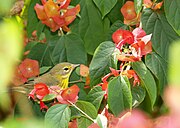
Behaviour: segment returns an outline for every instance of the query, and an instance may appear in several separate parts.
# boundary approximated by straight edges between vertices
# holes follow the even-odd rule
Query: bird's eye
[[[70,69],[68,67],[64,67],[63,69],[64,71],[68,71]]]

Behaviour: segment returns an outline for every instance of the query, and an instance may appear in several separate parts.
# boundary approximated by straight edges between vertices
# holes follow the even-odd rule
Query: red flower
[[[35,95],[39,100],[42,100],[44,97],[45,96],[50,93],[50,91],[47,85],[43,83],[38,83],[34,85],[34,89],[29,93],[29,96],[34,99],[35,99]]]
[[[61,28],[65,31],[69,31],[69,28],[67,26],[72,22],[73,22],[80,10],[80,5],[75,6],[77,7],[72,8],[68,8],[69,4],[70,4],[70,0],[57,0],[56,3],[51,0],[45,1],[47,0],[42,0],[42,3],[43,5],[36,4],[34,8],[36,12],[38,17],[42,22],[42,23],[48,25],[46,26],[50,27],[53,32]]]
[[[133,85],[135,86],[137,83],[139,85],[140,84],[140,80],[135,71],[133,70],[124,70],[122,73],[122,75],[124,75],[128,77],[129,79],[134,78]]]
[[[111,72],[106,75],[102,78],[102,83],[98,84],[98,86],[101,86],[103,91],[105,91],[104,97],[106,98],[104,99],[107,99],[108,91],[108,78],[112,76],[116,76],[114,77],[119,76],[119,72],[121,71],[111,68],[110,66],[110,70]]]
[[[34,100],[36,100],[36,97],[40,102],[40,107],[41,111],[43,109],[48,109],[48,108],[44,103],[42,100],[44,97],[45,96],[49,94],[50,92],[50,91],[47,85],[43,83],[38,83],[34,85],[34,89],[29,93],[29,97],[33,99]]]
[[[19,68],[20,67],[17,67],[14,74],[13,78],[12,83],[17,86],[20,85],[21,85],[28,81],[26,77],[24,77]]]
[[[122,14],[126,20],[131,20],[137,17],[137,15],[135,11],[134,2],[130,1],[128,1],[122,6],[121,11]]]
[[[89,128],[100,128],[100,127],[97,123],[93,123],[89,126],[87,127]]]
[[[113,33],[112,38],[116,45],[117,43],[119,46],[120,47],[124,44],[126,43],[131,44],[134,42],[134,37],[132,33],[133,32],[131,32],[127,30],[119,29]]]
[[[38,61],[30,59],[25,59],[19,66],[19,68],[22,74],[25,78],[29,78],[34,77],[38,75],[39,75],[39,68]]]
[[[75,118],[74,121],[73,119],[70,123],[69,121],[68,128],[78,128],[77,121]]]
[[[40,100],[40,108],[41,110],[46,109],[47,111],[48,107],[44,104],[45,103]]]
[[[69,104],[68,100],[69,101],[73,103],[75,103],[77,101],[78,97],[79,90],[80,90],[78,86],[76,85],[74,85],[66,89],[61,91],[60,93],[61,94],[57,96],[57,100],[61,103],[65,104]]]
[[[154,10],[160,9],[162,7],[163,1],[158,3],[153,2],[150,0],[143,0],[143,4],[146,8],[150,8]]]
[[[120,29],[114,32],[112,36],[112,38],[116,45],[116,49],[117,48],[114,53],[116,56],[118,60],[123,61],[132,61],[130,62],[140,61],[143,55],[145,55],[151,52],[152,50],[152,44],[150,40],[151,38],[151,33],[150,35],[146,35],[145,31],[140,28],[137,28],[132,31],[134,32],[132,32],[125,30]]]

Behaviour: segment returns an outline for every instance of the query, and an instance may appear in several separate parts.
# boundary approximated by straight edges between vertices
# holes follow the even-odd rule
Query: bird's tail
[[[32,90],[34,89],[34,84],[32,83],[26,83],[28,84],[24,84],[19,86],[10,86],[8,90],[8,91],[13,92],[19,92],[25,94],[29,94],[31,91]]]

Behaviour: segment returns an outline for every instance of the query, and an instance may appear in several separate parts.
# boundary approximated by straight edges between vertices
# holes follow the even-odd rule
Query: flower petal
[[[139,28],[135,28],[132,32],[136,41],[138,41],[145,36],[146,36],[146,32],[141,28],[137,27]]]
[[[49,18],[43,21],[42,22],[42,23],[48,25],[46,26],[50,27],[52,32],[54,32],[59,29],[59,25],[56,24],[52,18]]]
[[[19,66],[19,68],[24,77],[29,78],[34,77],[38,75],[39,75],[39,66],[38,61],[26,58]]]
[[[145,46],[143,50],[142,48],[142,53],[140,54],[145,55],[152,52],[152,42],[150,40]]]
[[[37,91],[35,93],[38,99],[42,100],[44,96],[47,96],[45,95],[49,94],[50,91],[49,90],[46,84],[42,83],[38,83],[34,85],[34,89]]]
[[[35,10],[39,19],[42,20],[46,20],[48,18],[45,12],[44,7],[44,6],[38,4],[37,3],[34,7]]]
[[[58,9],[59,11],[59,6],[55,4],[52,0],[48,0],[44,6],[45,13],[46,13],[49,18],[51,17],[60,15]]]
[[[44,104],[45,103],[40,100],[40,108],[41,110],[46,109],[47,111],[48,107]]]
[[[120,10],[125,19],[130,20],[131,20],[137,17],[137,15],[135,11],[134,4],[135,3],[131,1],[128,1],[122,6],[121,10]]]
[[[115,57],[120,61],[129,61],[133,62],[140,61],[142,59],[140,57],[136,57],[132,55],[122,54],[120,54]]]
[[[20,85],[21,85],[28,81],[26,77],[24,77],[19,68],[16,68],[12,81],[13,84],[17,86]]]
[[[150,35],[147,35],[143,37],[142,38],[141,40],[146,44],[151,40],[152,34],[148,34]]]
[[[115,44],[119,44],[121,41],[122,44],[121,45],[125,44],[126,43],[130,44],[134,43],[134,37],[132,33],[133,32],[131,32],[127,30],[119,29],[117,30],[113,33],[112,38],[115,43]]]
[[[62,98],[65,100],[73,101],[77,96],[79,92],[80,89],[79,88],[77,85],[74,85],[64,90],[63,91],[61,94]]]
[[[57,0],[56,2],[60,4],[60,8],[62,9],[66,9],[69,5],[71,1],[72,0]]]
[[[74,21],[76,17],[76,16],[80,11],[80,5],[78,5],[80,4],[76,5],[76,7],[69,9],[68,8],[64,15],[65,19],[66,25],[68,25]]]

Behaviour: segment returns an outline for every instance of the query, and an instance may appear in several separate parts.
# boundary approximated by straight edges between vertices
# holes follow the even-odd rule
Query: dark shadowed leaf
[[[110,22],[108,18],[105,18],[102,20],[101,14],[97,7],[96,6],[93,2],[93,0],[81,0],[80,4],[81,6],[81,11],[80,13],[81,17],[78,23],[77,21],[77,24],[74,24],[78,30],[74,30],[75,32],[79,31],[78,32],[82,38],[83,39],[85,48],[87,52],[88,53],[92,55],[93,54],[95,50],[101,42],[105,41],[108,30],[109,30]]]
[[[158,80],[158,90],[159,92],[157,93],[161,94],[162,97],[164,90],[164,89],[167,84],[167,61],[166,61],[161,57],[157,54],[153,52],[153,53],[147,55],[145,59],[145,63],[146,65],[156,77]]]
[[[131,109],[132,107],[132,97],[131,92],[130,85],[129,81],[127,77],[119,76],[117,77],[116,77],[109,82],[108,87],[108,102],[109,108],[113,113],[116,116],[118,116],[120,113],[121,112],[127,109]]]
[[[149,9],[145,9],[142,14],[142,24],[143,28],[147,33],[148,34],[152,33],[152,39],[153,47],[155,51],[156,52],[165,60],[167,60],[168,54],[169,44],[173,41],[179,38],[179,37],[171,26],[168,22],[163,12],[159,11],[155,12]]]
[[[42,31],[43,32],[45,25],[46,24],[42,24],[41,21],[39,21],[36,27],[37,32],[37,36],[40,40],[41,38],[40,37],[42,33],[43,35]]]
[[[83,115],[79,112],[81,111],[78,111],[75,107],[71,106],[70,105],[71,113],[71,120],[76,119],[74,118],[79,118]]]
[[[180,35],[180,0],[164,0],[164,4],[165,14],[167,18],[167,19],[171,25],[172,25],[176,32]]]
[[[145,64],[141,61],[142,62],[138,62],[132,63],[132,66],[134,70],[135,70],[141,81],[141,86],[145,87],[146,90],[150,99],[151,103],[151,106],[152,110],[155,103],[157,95],[157,89],[155,81],[151,73],[147,68]]]
[[[112,54],[113,54],[115,47],[114,43],[110,41],[106,41],[99,45],[99,46],[96,50],[94,54],[93,58],[90,64],[90,74],[91,86],[93,86],[101,82],[101,78],[109,72],[109,67],[116,68],[117,61]]]
[[[124,19],[120,11],[120,8],[123,6],[124,0],[117,0],[117,2],[115,6],[114,6],[110,12],[111,13],[107,13],[109,14],[107,15],[109,19],[112,23],[117,22],[115,21],[119,20],[123,21]]]
[[[117,2],[117,0],[93,0],[96,5],[100,11],[102,15],[102,20],[104,18],[106,14],[108,14],[115,5]]]
[[[29,54],[28,53],[28,58],[30,58],[38,61],[41,68],[41,66],[49,66],[53,65],[53,61],[51,56],[51,52],[49,46],[46,44],[41,43],[37,43],[31,50]]]
[[[45,116],[45,124],[46,128],[66,128],[68,127],[68,123],[70,120],[71,115],[71,111],[69,107],[67,106],[69,105],[63,104],[59,104],[55,105],[49,108]]]
[[[30,3],[28,10],[28,15],[27,19],[28,17],[27,24],[27,33],[28,37],[29,37],[33,36],[31,35],[33,31],[37,29],[38,27],[38,31],[42,30],[43,25],[42,25],[41,21],[38,20],[36,13],[34,9],[34,5],[35,7],[36,3],[40,3],[41,4],[40,0],[32,0]]]
[[[73,63],[86,64],[87,60],[87,56],[86,52],[84,48],[84,43],[82,39],[81,39],[79,35],[72,33],[71,34],[65,35],[59,38],[56,43],[52,52],[52,57],[54,61],[55,64],[56,62],[56,64],[61,62],[66,61]]]

